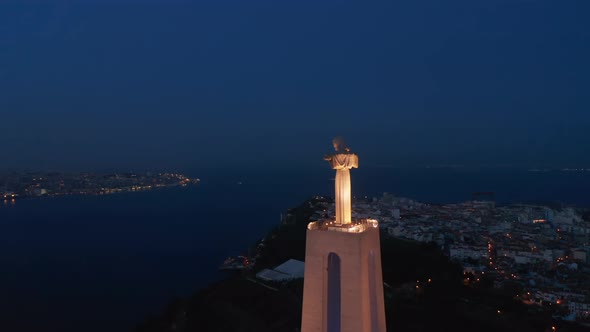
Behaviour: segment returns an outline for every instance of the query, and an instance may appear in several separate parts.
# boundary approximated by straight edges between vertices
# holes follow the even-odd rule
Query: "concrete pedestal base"
[[[313,229],[309,227],[307,232],[302,327],[302,332],[386,332],[383,287],[380,248],[379,230],[376,223],[357,233],[324,229]]]

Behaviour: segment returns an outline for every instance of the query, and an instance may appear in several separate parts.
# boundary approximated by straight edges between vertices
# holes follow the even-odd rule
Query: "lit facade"
[[[347,149],[335,144],[336,154],[324,157],[336,171],[335,197],[336,215],[334,219],[317,221],[310,223],[307,230],[302,327],[302,332],[386,332],[379,232],[378,221],[369,219],[353,220],[351,216],[351,193],[350,168],[358,168],[358,157]]]

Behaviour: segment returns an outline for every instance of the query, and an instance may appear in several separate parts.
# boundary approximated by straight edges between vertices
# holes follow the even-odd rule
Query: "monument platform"
[[[371,219],[358,219],[346,224],[338,224],[333,220],[316,221],[308,224],[306,250],[302,329],[303,332],[386,332],[380,245],[378,221]]]
[[[360,218],[358,219],[353,219],[351,223],[338,223],[333,219],[325,219],[317,221],[311,222],[308,225],[308,230],[335,231],[339,232],[356,233],[361,233],[371,228],[378,228],[378,221],[374,219],[368,219]]]

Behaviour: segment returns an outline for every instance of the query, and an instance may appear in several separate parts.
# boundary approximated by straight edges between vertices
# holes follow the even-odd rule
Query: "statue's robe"
[[[336,170],[335,187],[335,201],[336,223],[340,223],[344,224],[351,223],[352,219],[351,212],[351,191],[350,168],[358,168],[358,155],[351,153],[339,153],[330,156],[332,157],[328,160],[332,168]]]

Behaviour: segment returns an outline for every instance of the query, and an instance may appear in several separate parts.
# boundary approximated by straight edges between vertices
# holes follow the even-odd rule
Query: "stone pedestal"
[[[307,232],[303,307],[302,320],[302,332],[386,332],[379,232],[378,223],[374,221],[354,222],[351,228],[327,223],[310,223]]]

